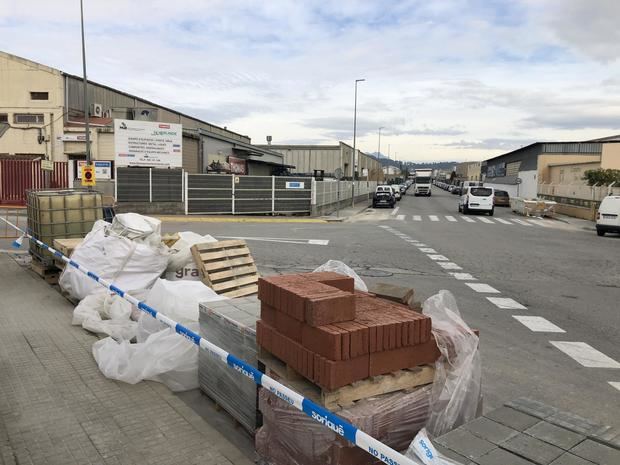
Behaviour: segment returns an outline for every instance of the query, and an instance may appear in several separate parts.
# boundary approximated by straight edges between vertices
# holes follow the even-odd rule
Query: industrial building
[[[334,177],[337,168],[341,168],[344,178],[352,179],[353,171],[353,147],[340,141],[338,145],[258,145],[260,148],[281,154],[284,159],[283,164],[295,167],[290,169],[291,173],[310,176],[314,174],[315,170],[322,170],[325,177]],[[383,179],[381,163],[373,157],[357,149],[356,161],[358,166],[357,173],[357,178],[363,180],[379,181]]]
[[[68,162],[69,181],[78,178],[78,160],[85,160],[85,141],[82,78],[8,53],[0,52],[0,154],[1,159],[41,159],[56,162]],[[253,145],[249,137],[212,124],[119,90],[89,80],[88,93],[92,160],[109,162],[108,177],[114,177],[115,152],[114,147],[114,119],[134,120],[181,124],[183,133],[182,146],[182,168],[191,173],[215,172],[258,175],[278,174],[287,168],[279,152]],[[105,179],[98,180],[98,187],[105,188]]]
[[[614,136],[605,138],[579,142],[538,142],[495,157],[482,162],[481,171],[485,184],[506,191],[512,196],[519,196],[527,198],[536,198],[540,185],[560,178],[562,167],[581,170],[601,168],[606,169],[620,169],[620,137]]]
[[[481,161],[475,161],[473,162],[463,162],[456,165],[455,169],[456,175],[456,179],[459,181],[479,181],[481,178]]]

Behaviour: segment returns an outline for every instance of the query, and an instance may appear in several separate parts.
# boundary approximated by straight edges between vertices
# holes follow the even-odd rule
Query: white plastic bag
[[[120,289],[146,289],[150,288],[166,268],[168,261],[168,250],[161,245],[154,247],[122,237],[107,234],[108,223],[101,221],[97,221],[82,243],[77,246],[73,253],[71,258],[102,278],[115,283]],[[87,296],[101,289],[100,285],[90,278],[71,266],[66,266],[59,280],[60,287],[76,299],[81,300]]]
[[[354,278],[354,285],[355,289],[359,291],[368,292],[368,288],[364,282],[356,272],[348,266],[342,262],[337,260],[329,260],[329,261],[315,269],[314,272],[322,272],[329,271],[334,272]]]
[[[425,428],[424,428],[418,432],[405,454],[406,457],[412,460],[417,464],[424,465],[462,465],[444,456],[437,451],[428,436]]]
[[[202,236],[190,231],[178,232],[179,238],[170,249],[171,253],[166,271],[165,278],[170,281],[183,280],[200,280],[200,275],[197,267],[193,259],[191,251],[191,247],[196,244],[216,242],[218,241],[210,235]]]
[[[105,338],[93,344],[93,355],[102,373],[108,378],[125,382],[131,384],[135,384],[143,380],[151,380],[164,383],[173,391],[183,391],[198,388],[198,346],[177,334],[170,327],[149,336],[143,343],[132,344],[127,341],[117,342],[111,338]],[[188,325],[191,330],[198,331],[198,323]]]
[[[481,360],[479,350],[479,338],[461,318],[454,296],[449,291],[444,290],[424,301],[423,313],[432,318],[432,332],[442,355],[435,364],[435,376],[431,398],[431,412],[425,428],[432,437],[437,437],[475,418],[481,398]]]
[[[111,224],[108,229],[109,234],[127,238],[133,241],[155,247],[159,247],[161,240],[161,221],[157,219],[135,213],[123,213],[115,216]]]

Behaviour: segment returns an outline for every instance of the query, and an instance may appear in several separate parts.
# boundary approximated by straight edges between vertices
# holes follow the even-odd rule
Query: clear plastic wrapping
[[[256,450],[263,460],[271,465],[312,465],[316,464],[361,465],[379,463],[376,459],[278,398],[262,388],[259,394],[259,408],[263,416],[263,425],[258,431],[255,438]],[[340,416],[382,442],[398,450],[405,450],[416,434],[428,419],[431,386],[425,386],[409,391],[402,391],[369,398],[356,402],[353,406],[336,412]]]
[[[256,322],[260,317],[260,303],[255,296],[200,304],[200,334],[214,344],[255,366],[257,365]],[[250,379],[213,358],[204,351],[199,352],[199,376],[200,388],[214,400],[251,433],[256,430],[256,384]]]
[[[335,272],[339,274],[351,277],[354,279],[354,285],[355,289],[359,291],[368,292],[368,288],[364,282],[360,277],[354,270],[344,263],[340,261],[336,260],[330,260],[325,263],[314,270],[314,272],[324,272],[328,271]]]

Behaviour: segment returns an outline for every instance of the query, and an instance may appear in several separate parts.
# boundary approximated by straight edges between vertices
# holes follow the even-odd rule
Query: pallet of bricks
[[[263,278],[259,280],[259,298],[261,302],[261,317],[256,326],[259,362],[263,364],[266,373],[303,395],[326,407],[372,436],[397,450],[405,450],[428,418],[431,384],[434,376],[433,363],[441,356],[431,333],[431,319],[405,306],[380,298],[372,294],[355,291],[353,279],[333,273],[308,273]],[[259,409],[264,423],[255,436],[256,449],[262,463],[271,465],[366,464],[381,463],[367,453],[344,440],[333,426],[320,424],[264,389],[259,391]]]

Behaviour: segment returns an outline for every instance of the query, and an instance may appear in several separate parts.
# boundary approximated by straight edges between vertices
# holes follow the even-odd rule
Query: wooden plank
[[[53,247],[65,255],[69,257],[77,246],[83,242],[83,238],[59,238],[53,240]]]
[[[258,285],[252,285],[250,286],[231,291],[227,292],[219,293],[219,294],[227,297],[232,298],[242,297],[258,293]]]
[[[250,250],[246,247],[238,247],[236,248],[223,250],[214,252],[210,251],[207,252],[203,251],[200,252],[200,256],[202,261],[213,261],[222,259],[226,259],[250,255]]]
[[[217,250],[234,247],[243,246],[247,245],[244,240],[228,240],[224,241],[211,242],[209,243],[196,244],[196,246],[201,252],[207,250]]]
[[[240,266],[234,266],[228,265],[228,270],[212,273],[214,272],[210,272],[209,275],[210,279],[212,282],[232,277],[237,277],[254,273],[257,273],[257,269],[255,265],[251,264],[252,265]]]
[[[213,262],[203,263],[205,270],[211,272],[216,270],[220,270],[231,267],[254,264],[254,259],[250,256],[246,256],[248,257],[243,257],[230,259],[217,262]]]
[[[209,278],[213,284],[212,289],[217,292],[226,290],[235,287],[239,287],[247,285],[254,284],[258,282],[258,276],[255,272],[253,275],[242,277],[229,279],[215,283],[211,276]]]

